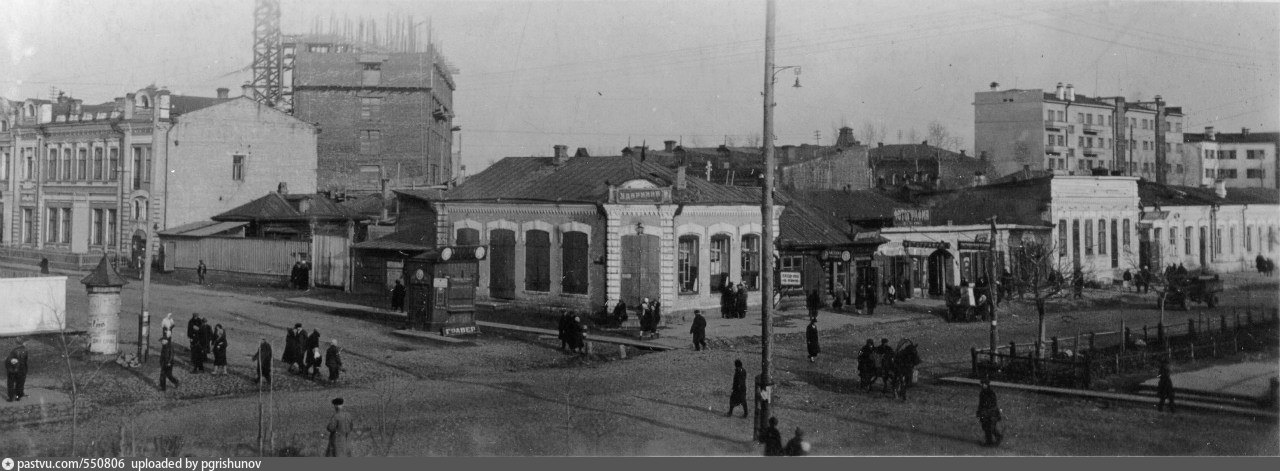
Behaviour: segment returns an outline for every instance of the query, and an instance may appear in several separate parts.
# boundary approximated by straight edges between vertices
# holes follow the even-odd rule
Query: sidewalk
[[[938,318],[922,307],[933,308],[933,304],[941,305],[941,301],[913,299],[893,306],[879,305],[874,316],[841,311],[819,310],[817,323],[820,333],[850,327],[855,328],[874,325],[909,321],[921,319]],[[703,312],[707,322],[707,340],[725,339],[760,336],[762,328],[759,310],[748,311],[745,318],[729,319],[720,317],[718,312]],[[692,348],[692,335],[689,331],[693,318],[692,312],[687,314],[663,315],[664,324],[659,330],[660,337],[649,342],[685,349]],[[809,322],[807,308],[797,307],[782,311],[772,311],[773,335],[803,334]],[[911,310],[899,309],[903,305],[915,307]]]

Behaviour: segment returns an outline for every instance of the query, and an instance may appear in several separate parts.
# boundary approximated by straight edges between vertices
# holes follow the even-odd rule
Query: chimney
[[[1031,171],[1030,166],[1029,164],[1024,164],[1023,169],[1023,179],[1029,179],[1031,175]]]
[[[965,149],[961,149],[960,151],[960,155],[963,157],[967,157],[966,151]]]
[[[1250,131],[1250,129],[1246,127],[1243,127],[1241,131],[1242,136],[1246,136],[1249,135]]]
[[[839,132],[835,146],[838,147],[850,147],[856,145],[856,140],[854,137],[852,128],[847,126],[843,126],[839,128]]]
[[[1066,101],[1075,101],[1075,92],[1073,84],[1067,84],[1065,91]]]
[[[669,152],[673,152],[678,141],[672,140],[664,140],[664,151]]]
[[[278,185],[277,193],[281,194],[282,195],[287,195],[288,193],[288,187],[286,182],[279,182]]]
[[[682,190],[686,189],[687,184],[686,165],[681,165],[677,168],[677,172],[675,186],[677,190]]]
[[[981,151],[979,157],[980,160],[985,161],[988,159],[988,155],[987,151]]]
[[[133,118],[136,105],[136,93],[128,93],[125,95],[124,106],[122,113],[125,120]]]
[[[224,87],[216,88],[217,98],[221,99],[225,99],[229,97],[229,89]]]
[[[884,143],[882,142],[877,142],[877,147],[880,148],[884,146]]]
[[[1167,184],[1168,163],[1166,134],[1168,131],[1165,120],[1167,116],[1165,107],[1165,103],[1160,95],[1155,95],[1154,100],[1156,105],[1155,124],[1155,162],[1156,182],[1159,184]]]
[[[252,99],[254,95],[253,91],[253,87],[251,83],[247,82],[241,85],[242,93],[242,97],[247,97]]]
[[[1220,198],[1224,198],[1227,196],[1227,192],[1224,180],[1215,180],[1214,185],[1214,191],[1216,195]]]
[[[461,185],[465,183],[467,177],[466,172],[466,165],[461,165],[458,175],[455,178],[456,185]]]
[[[992,81],[989,86],[991,91],[998,91],[999,84],[1000,83]]]
[[[585,147],[579,147],[576,151],[574,155],[574,157],[589,157],[590,155],[588,151]]]
[[[1056,84],[1055,95],[1056,99],[1061,100],[1066,100],[1065,96],[1063,83],[1060,82]]]
[[[925,140],[921,142],[923,146],[927,146],[929,145],[929,141],[928,140]]]
[[[564,164],[568,160],[567,145],[558,145],[553,146],[555,162],[558,165]]]
[[[1216,134],[1213,126],[1206,126],[1204,132],[1206,140],[1212,141],[1216,140]]]

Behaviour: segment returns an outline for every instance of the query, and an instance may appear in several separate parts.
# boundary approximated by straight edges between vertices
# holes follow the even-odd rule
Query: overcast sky
[[[888,144],[924,131],[931,120],[941,122],[971,150],[973,141],[973,95],[995,81],[1003,88],[1051,88],[1058,82],[1073,83],[1080,94],[1120,95],[1147,100],[1160,94],[1170,106],[1183,106],[1189,131],[1212,125],[1220,131],[1280,130],[1280,3],[1164,2],[843,0],[829,1],[778,1],[777,65],[802,67],[799,89],[791,70],[778,74],[776,134],[780,144],[831,143],[838,126],[884,125]],[[429,19],[434,41],[458,68],[455,124],[461,126],[463,160],[470,173],[504,156],[549,155],[554,143],[614,156],[626,143],[660,146],[664,139],[680,140],[687,146],[715,146],[730,138],[740,144],[761,133],[765,1],[747,1],[506,1],[282,0],[284,33],[308,33],[316,16],[385,18],[389,14],[412,14],[420,21]],[[213,96],[216,87],[240,88],[252,58],[253,0],[6,0],[0,11],[0,41],[6,54],[0,65],[0,95],[12,99],[47,96],[53,86],[87,102],[101,102],[153,83],[184,94]]]

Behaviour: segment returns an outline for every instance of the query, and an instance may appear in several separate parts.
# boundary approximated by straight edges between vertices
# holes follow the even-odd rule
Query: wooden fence
[[[310,243],[306,241],[232,238],[210,238],[192,239],[172,239],[173,247],[174,267],[181,269],[194,269],[202,259],[210,271],[215,271],[288,277],[296,260],[305,259],[310,250]]]
[[[1226,356],[1242,351],[1275,350],[1280,344],[1280,314],[1272,308],[1267,315],[1250,310],[1240,313],[1202,316],[1170,326],[1142,326],[1140,330],[1123,324],[1120,330],[1111,332],[1092,332],[1063,339],[1055,336],[1037,349],[1037,342],[1023,343],[1012,342],[996,349],[971,349],[971,374],[975,377],[988,377],[1001,380],[1067,387],[1088,388],[1095,379],[1104,376],[1147,370],[1164,360],[1178,362]]]

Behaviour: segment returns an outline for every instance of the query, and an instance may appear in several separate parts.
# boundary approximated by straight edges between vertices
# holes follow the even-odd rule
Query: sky
[[[885,144],[921,141],[930,122],[940,123],[970,151],[973,143],[973,96],[994,81],[1002,88],[1051,89],[1059,82],[1074,84],[1078,93],[1148,100],[1159,94],[1171,106],[1182,106],[1188,132],[1214,126],[1219,132],[1280,131],[1280,3],[1113,1],[778,0],[776,66],[798,66],[776,73],[776,144],[831,144],[840,126],[881,128]],[[308,33],[317,17],[386,19],[389,15],[413,15],[456,68],[455,124],[462,128],[455,143],[470,174],[505,156],[546,156],[555,144],[586,148],[594,155],[616,155],[627,144],[660,147],[665,139],[696,147],[759,142],[763,113],[765,0],[586,0],[572,1],[282,0],[282,27],[284,34]],[[52,86],[88,103],[104,102],[153,83],[183,94],[213,96],[219,86],[238,92],[252,60],[253,0],[8,0],[0,12],[0,96],[11,99],[48,98]]]

